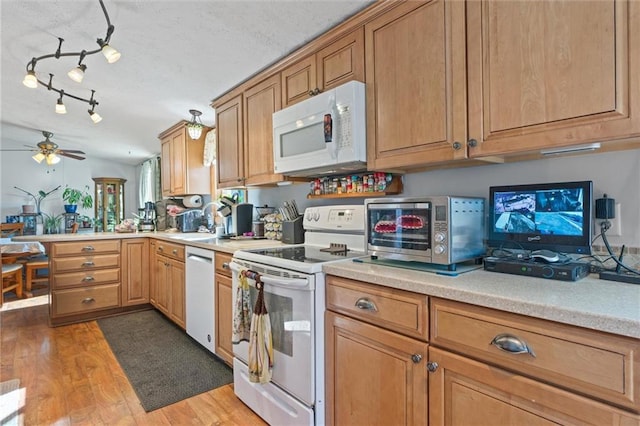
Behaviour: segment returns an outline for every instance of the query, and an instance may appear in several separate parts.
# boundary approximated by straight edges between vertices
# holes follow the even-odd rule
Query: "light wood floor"
[[[48,307],[44,305],[0,313],[0,382],[18,378],[21,386],[26,392],[26,402],[19,412],[24,425],[172,425],[195,424],[220,425],[266,425],[260,418],[235,397],[231,384],[148,413],[141,406],[126,376],[111,351],[95,321],[53,328],[47,325]]]

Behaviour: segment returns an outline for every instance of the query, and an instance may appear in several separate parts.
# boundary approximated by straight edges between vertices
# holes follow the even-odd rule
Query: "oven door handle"
[[[260,280],[267,285],[271,285],[280,287],[291,288],[291,287],[302,288],[308,287],[309,284],[307,279],[301,279],[280,277],[268,275],[264,275],[260,274]],[[241,266],[231,261],[230,267],[232,271],[239,273],[243,270],[248,269]]]

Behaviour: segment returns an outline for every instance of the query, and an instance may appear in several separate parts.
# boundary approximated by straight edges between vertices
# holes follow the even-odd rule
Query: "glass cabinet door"
[[[115,232],[115,226],[121,222],[124,218],[124,187],[125,179],[113,178],[93,178],[95,185],[95,228],[96,232]]]

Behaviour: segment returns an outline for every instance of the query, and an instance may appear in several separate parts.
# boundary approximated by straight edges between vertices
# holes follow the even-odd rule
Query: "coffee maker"
[[[241,236],[245,233],[252,232],[253,212],[253,204],[249,203],[242,203],[231,206],[231,213],[230,217],[231,221],[230,226],[226,227],[229,234],[233,234],[237,236]]]
[[[142,217],[139,223],[139,231],[148,232],[155,231],[155,223],[156,215],[155,204],[152,202],[146,202]]]

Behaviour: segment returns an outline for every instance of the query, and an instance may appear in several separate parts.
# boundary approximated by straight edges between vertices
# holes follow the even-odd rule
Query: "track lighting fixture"
[[[200,111],[192,109],[188,111],[192,116],[191,121],[186,125],[188,133],[192,140],[196,140],[201,137],[202,131],[204,126],[199,118],[202,113]]]
[[[109,45],[110,39],[115,27],[111,24],[109,16],[102,0],[98,0],[105,17],[107,24],[107,31],[104,39],[97,38],[98,49],[90,50],[83,50],[80,52],[62,52],[61,49],[64,39],[58,38],[59,42],[57,50],[54,53],[32,58],[27,65],[27,73],[23,80],[23,84],[30,88],[36,88],[40,85],[45,86],[48,90],[56,92],[60,95],[56,104],[56,112],[62,114],[66,113],[66,108],[61,98],[66,95],[69,98],[88,103],[91,107],[89,114],[94,123],[98,123],[102,119],[99,114],[94,111],[95,106],[99,104],[94,98],[95,91],[92,90],[90,99],[64,92],[64,90],[53,87],[53,74],[49,74],[50,78],[48,84],[38,78],[35,71],[36,64],[41,60],[53,58],[58,59],[62,57],[73,56],[79,57],[78,65],[69,71],[67,75],[76,82],[81,83],[87,68],[85,64],[82,63],[86,56],[101,52],[106,58],[108,63],[113,63],[120,59],[121,55],[118,51]],[[49,163],[49,158],[47,157],[48,164],[55,164],[57,161]]]
[[[62,100],[64,93],[63,89],[60,94],[60,96],[56,103],[55,112],[59,114],[66,114],[66,107],[63,102]]]

